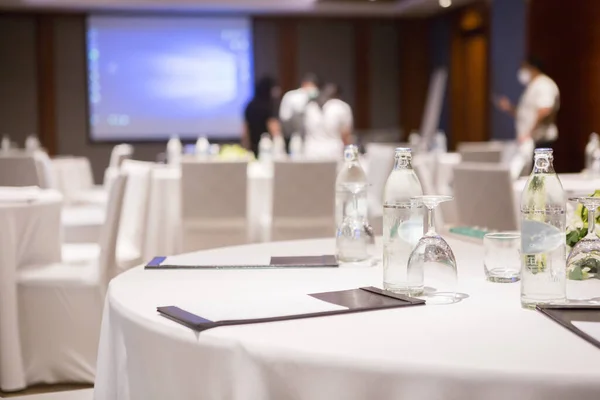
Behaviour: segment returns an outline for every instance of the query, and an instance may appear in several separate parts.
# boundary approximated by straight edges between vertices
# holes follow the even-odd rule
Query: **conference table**
[[[381,287],[382,268],[379,262],[372,266],[341,266],[337,268],[236,270],[146,270],[139,266],[113,279],[107,292],[99,348],[95,392],[95,400],[174,399],[308,399],[312,400],[405,399],[437,400],[442,399],[581,400],[598,399],[600,391],[600,350],[538,312],[520,308],[519,283],[503,284],[486,282],[483,270],[483,248],[481,244],[448,238],[458,263],[458,291],[467,295],[462,301],[449,305],[429,305],[315,318],[213,328],[199,333],[159,315],[155,307],[173,305],[205,317],[251,315],[258,310],[279,312],[300,307],[294,301],[309,298],[306,294],[371,286]],[[254,244],[192,253],[169,257],[168,263],[186,265],[258,264],[268,263],[270,256],[289,256],[333,254],[334,239],[302,241]],[[600,281],[594,279],[580,283],[591,293],[599,291]],[[379,238],[371,252],[380,257],[382,247]]]

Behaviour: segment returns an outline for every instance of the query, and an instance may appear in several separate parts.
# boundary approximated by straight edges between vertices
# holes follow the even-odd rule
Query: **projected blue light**
[[[202,135],[224,138],[238,137],[241,133],[243,108],[252,94],[252,55],[250,25],[246,18],[181,18],[93,17],[89,19],[88,44],[88,81],[92,138],[96,140],[166,139],[173,133],[192,138]]]

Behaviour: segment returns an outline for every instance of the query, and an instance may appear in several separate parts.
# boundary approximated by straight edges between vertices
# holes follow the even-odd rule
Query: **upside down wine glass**
[[[590,197],[579,197],[575,198],[570,198],[569,201],[575,201],[580,203],[587,209],[588,217],[588,234],[574,246],[569,255],[567,261],[567,270],[570,278],[580,280],[590,271],[597,273],[600,266],[600,240],[596,234],[595,229],[596,215],[596,211],[600,205],[600,198]]]
[[[419,241],[409,258],[407,270],[409,279],[411,283],[411,295],[425,297],[428,304],[450,304],[457,301],[456,287],[457,283],[457,266],[455,257],[448,243],[435,231],[434,210],[440,203],[452,200],[453,196],[427,195],[410,198],[415,206],[424,205],[427,210],[428,231]]]

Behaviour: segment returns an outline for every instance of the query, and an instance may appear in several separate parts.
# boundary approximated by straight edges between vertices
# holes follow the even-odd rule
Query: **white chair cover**
[[[40,186],[41,184],[35,159],[31,155],[10,153],[10,155],[0,155],[0,186]]]
[[[58,183],[58,177],[53,167],[52,162],[46,151],[41,150],[37,150],[33,152],[33,156],[36,163],[36,167],[38,172],[40,187],[44,189],[55,189],[60,190],[60,187]]]
[[[222,162],[218,161],[183,161],[182,166],[181,197],[181,209],[183,244],[184,252],[247,243],[249,239],[249,231],[247,213],[247,162],[241,161]]]
[[[517,216],[515,208],[513,186],[509,167],[505,166],[487,163],[462,163],[454,168],[454,188],[455,202],[457,206],[459,224],[467,226],[476,226],[493,230],[516,230],[518,226]]]
[[[271,241],[325,237],[333,236],[335,231],[335,186],[337,166],[337,162],[315,161],[308,161],[279,161],[274,164],[273,199]]]
[[[422,153],[420,154],[416,154],[413,158],[413,167],[421,184],[424,195],[438,195],[442,194],[435,183],[435,173],[437,166],[436,153]],[[435,219],[436,229],[441,232],[446,224],[450,223],[446,214],[452,215],[454,208],[453,202],[446,202],[437,207],[435,211]]]
[[[24,357],[22,344],[26,342],[22,334],[22,316],[19,310],[17,286],[19,270],[28,266],[58,262],[60,261],[60,211],[62,199],[58,192],[36,190],[31,188],[21,189],[16,193],[10,194],[10,189],[2,188],[0,211],[0,279],[0,390],[7,391],[20,390],[27,385],[26,375],[29,369],[23,361]],[[46,319],[45,313],[38,311],[34,314]],[[47,342],[47,346],[52,346],[52,342]]]
[[[148,208],[151,179],[151,175],[154,164],[150,162],[146,162],[130,160],[125,160],[122,166],[122,170],[128,176],[123,202],[123,211],[120,220],[116,253],[117,255],[117,266],[121,272],[144,262],[143,258],[145,242],[147,231]]]
[[[122,164],[126,159],[130,159],[133,155],[134,149],[130,144],[120,144],[115,146],[114,146],[111,152],[110,160],[109,164],[109,168],[120,168]]]
[[[117,273],[115,254],[118,224],[122,208],[122,203],[126,176],[119,176],[115,181],[110,194],[107,217],[102,234],[100,257],[86,263],[72,264],[62,262],[40,265],[32,265],[19,271],[19,296],[21,352],[26,384],[69,382],[94,382],[97,350],[104,298],[109,279]]]
[[[366,152],[369,162],[369,167],[367,171],[367,178],[370,185],[368,193],[369,217],[374,216],[381,216],[383,209],[383,195],[385,184],[394,166],[394,158],[396,145],[392,143],[368,143],[366,146]]]
[[[457,150],[460,155],[463,162],[475,162],[496,163],[500,163],[505,160],[506,144],[502,142],[493,141],[491,142],[470,142],[458,143]]]

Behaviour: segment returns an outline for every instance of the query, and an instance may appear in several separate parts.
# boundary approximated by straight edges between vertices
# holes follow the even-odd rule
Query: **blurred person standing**
[[[283,133],[287,144],[293,133],[299,133],[303,138],[305,134],[305,127],[304,125],[306,108],[309,102],[317,98],[319,94],[319,81],[317,75],[313,73],[306,73],[302,79],[300,88],[289,91],[283,97],[280,105],[279,116],[282,126]]]
[[[497,103],[498,108],[514,117],[517,137],[520,147],[528,143],[533,143],[535,148],[552,147],[558,136],[558,130],[555,122],[560,105],[560,99],[559,88],[551,78],[545,74],[542,63],[536,57],[529,57],[522,65],[518,72],[517,77],[520,83],[526,87],[516,107],[504,96],[500,98]]]
[[[268,132],[273,137],[281,135],[281,127],[277,116],[276,107],[276,103],[281,91],[275,80],[268,76],[260,79],[256,84],[254,98],[247,104],[244,114],[245,121],[242,139],[242,147],[252,151],[258,158],[258,145],[262,134]]]
[[[341,92],[338,86],[334,84],[327,84],[317,99],[310,101],[306,107],[305,120],[305,152],[307,156],[313,158],[338,159],[342,157],[344,146],[352,143],[353,116],[351,107],[339,98]]]

